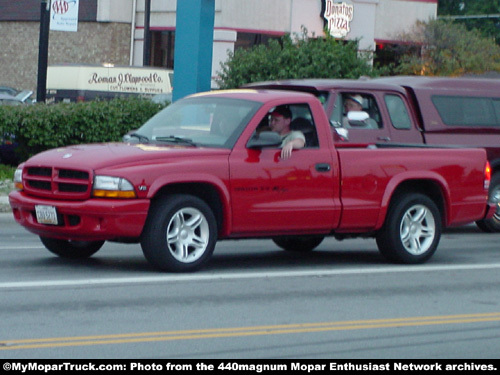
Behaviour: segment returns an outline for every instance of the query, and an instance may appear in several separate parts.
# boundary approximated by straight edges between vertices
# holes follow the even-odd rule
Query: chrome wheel
[[[500,222],[500,185],[499,185],[493,190],[490,197],[490,201],[496,205],[496,209],[495,213],[493,217],[497,222]]]
[[[422,263],[430,259],[436,250],[440,240],[442,224],[441,219],[441,213],[435,203],[428,196],[415,192],[407,192],[409,193],[396,195],[392,200],[384,225],[376,235],[376,239],[379,250],[384,256],[390,260],[398,263],[415,264]]]
[[[435,235],[435,222],[434,217],[427,207],[422,205],[415,205],[408,209],[404,215],[400,227],[400,235],[403,246],[411,255],[419,255],[426,252],[432,246]]]
[[[145,227],[141,236],[141,246],[146,259],[153,265],[161,270],[177,272],[187,272],[196,270],[209,260],[214,250],[217,239],[217,222],[213,212],[206,202],[197,197],[185,194],[176,194],[167,196],[154,201],[147,219]]]
[[[500,173],[496,172],[493,176],[490,183],[489,194],[489,202],[495,204],[496,208],[494,215],[490,218],[477,221],[476,223],[479,228],[485,232],[494,233],[500,233]]]
[[[172,256],[180,262],[189,263],[196,261],[203,255],[207,247],[210,232],[207,220],[203,214],[198,210],[194,208],[183,208],[174,214],[169,223],[167,229],[167,246]]]

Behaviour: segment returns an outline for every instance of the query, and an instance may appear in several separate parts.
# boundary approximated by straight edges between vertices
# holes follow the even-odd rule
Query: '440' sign
[[[350,22],[352,21],[354,12],[354,5],[343,2],[341,3],[333,0],[323,0],[321,15],[325,21],[325,25],[332,36],[338,38],[346,37],[350,30]]]
[[[50,20],[50,30],[63,31],[70,31],[77,32],[78,18],[79,0],[52,0],[51,3],[50,13],[51,11]]]

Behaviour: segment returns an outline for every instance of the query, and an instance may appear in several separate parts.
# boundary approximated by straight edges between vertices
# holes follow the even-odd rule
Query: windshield
[[[180,100],[168,106],[149,120],[135,133],[134,137],[142,141],[147,139],[151,142],[160,143],[189,145],[194,146],[215,147],[232,148],[243,129],[261,105],[261,103],[237,99],[214,97],[195,97]]]

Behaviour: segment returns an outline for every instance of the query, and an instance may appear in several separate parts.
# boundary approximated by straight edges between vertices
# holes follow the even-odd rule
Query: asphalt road
[[[144,259],[139,246],[108,243],[89,260],[71,261],[57,258],[44,249],[36,236],[30,234],[13,222],[8,215],[0,213],[0,359],[25,358],[117,358],[180,359],[281,358],[285,359],[346,358],[394,359],[398,358],[471,359],[497,358],[500,351],[500,234],[483,234],[472,225],[446,232],[434,257],[425,265],[407,266],[389,264],[378,254],[374,240],[325,240],[316,251],[306,254],[297,254],[281,251],[269,240],[225,241],[218,244],[211,262],[201,271],[189,274],[158,273]]]

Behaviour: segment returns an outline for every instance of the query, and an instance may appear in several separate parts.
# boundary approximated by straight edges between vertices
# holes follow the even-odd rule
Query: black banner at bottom
[[[315,374],[337,372],[412,372],[416,371],[435,372],[447,372],[458,371],[462,373],[490,372],[498,371],[498,360],[467,360],[459,361],[441,360],[434,361],[424,360],[378,360],[374,361],[360,360],[208,360],[118,360],[41,360],[37,361],[19,360],[3,360],[3,373],[49,373],[62,371],[67,372],[172,372],[198,372],[224,374],[238,373],[242,372],[263,374],[291,372],[305,374]]]

